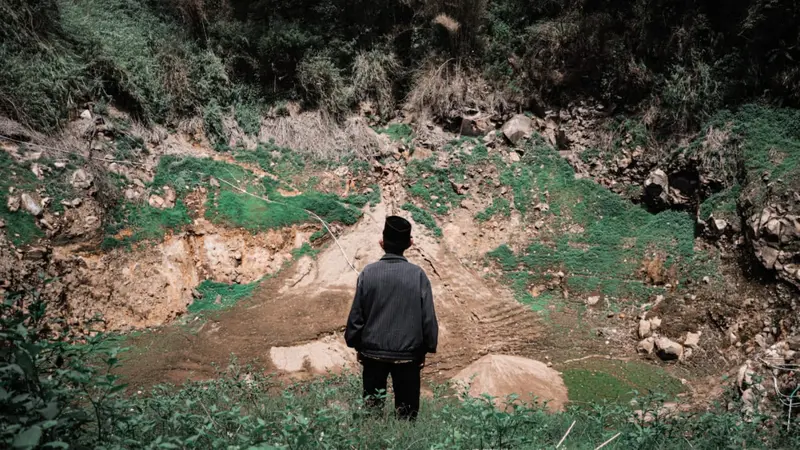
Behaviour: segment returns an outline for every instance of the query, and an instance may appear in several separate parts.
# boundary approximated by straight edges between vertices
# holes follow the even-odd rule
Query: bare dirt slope
[[[253,362],[270,373],[281,369],[308,374],[334,368],[338,363],[351,364],[353,359],[342,354],[341,333],[346,322],[357,276],[347,264],[339,247],[332,242],[314,259],[305,257],[278,277],[263,282],[253,297],[229,309],[183,325],[173,325],[131,338],[134,348],[122,370],[129,380],[141,385],[207,378],[215,374],[214,364],[226,365],[234,354],[240,362]],[[530,343],[537,337],[539,318],[533,311],[518,303],[506,289],[474,270],[463,265],[447,245],[427,236],[421,226],[415,226],[416,245],[406,253],[408,258],[425,269],[431,279],[440,326],[440,351],[428,361],[426,374],[437,379],[449,378],[473,361],[488,353],[532,355]],[[402,213],[394,208],[400,203],[396,197],[385,200],[339,238],[341,248],[359,270],[381,257],[382,252],[378,245],[385,215]],[[385,196],[393,196],[395,191],[387,188]],[[295,361],[301,354],[302,364]]]

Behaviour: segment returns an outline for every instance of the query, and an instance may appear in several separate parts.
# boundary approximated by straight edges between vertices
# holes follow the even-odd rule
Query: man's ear
[[[414,239],[412,238],[410,238],[409,244],[409,248],[413,246],[414,246]]]
[[[379,239],[379,244],[382,249],[384,249],[384,242],[382,238],[380,241]]]

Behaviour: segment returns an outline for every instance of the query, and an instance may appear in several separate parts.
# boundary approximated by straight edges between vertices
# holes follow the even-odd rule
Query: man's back
[[[363,356],[380,359],[397,360],[413,360],[424,358],[425,353],[435,353],[437,345],[438,329],[429,279],[421,268],[408,262],[404,257],[387,253],[381,260],[366,267],[359,276],[356,292],[345,335],[348,345],[357,349]]]

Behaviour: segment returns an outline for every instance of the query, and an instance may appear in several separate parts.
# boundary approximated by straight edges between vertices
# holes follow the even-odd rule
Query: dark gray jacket
[[[428,353],[435,353],[437,348],[438,330],[430,282],[424,271],[418,266],[408,262],[404,257],[387,253],[380,261],[366,266],[358,278],[356,291],[344,336],[348,346],[354,348],[366,357],[394,360],[421,359]]]

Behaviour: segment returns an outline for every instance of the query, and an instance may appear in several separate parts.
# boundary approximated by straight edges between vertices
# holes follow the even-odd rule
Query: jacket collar
[[[407,261],[407,259],[403,256],[390,253],[385,253],[385,254],[381,259],[381,261],[399,260],[403,261]]]

